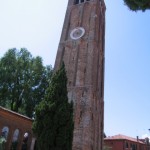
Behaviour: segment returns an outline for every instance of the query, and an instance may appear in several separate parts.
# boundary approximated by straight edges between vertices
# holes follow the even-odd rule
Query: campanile
[[[74,105],[74,126],[73,145],[72,150],[102,150],[103,140],[104,104],[104,71],[105,45],[105,5],[104,0],[69,0],[66,13],[64,24],[60,41],[58,48],[55,64],[55,71],[59,68],[62,62],[64,61],[67,73],[68,81],[68,97],[70,101],[73,101]]]

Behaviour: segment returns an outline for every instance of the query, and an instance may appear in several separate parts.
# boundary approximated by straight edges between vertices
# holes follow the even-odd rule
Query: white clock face
[[[70,35],[71,39],[76,40],[82,37],[85,33],[85,29],[82,27],[77,27],[71,31]]]

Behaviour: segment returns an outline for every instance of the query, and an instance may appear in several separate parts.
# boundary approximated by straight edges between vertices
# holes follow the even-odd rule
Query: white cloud
[[[148,137],[150,140],[150,135],[146,134],[144,134],[140,137],[142,137],[142,139],[144,139]]]

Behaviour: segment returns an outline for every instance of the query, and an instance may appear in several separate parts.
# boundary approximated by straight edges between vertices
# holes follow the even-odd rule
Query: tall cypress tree
[[[67,80],[65,68],[64,63],[61,67],[53,76],[48,89],[47,90],[44,100],[36,107],[35,116],[35,120],[33,124],[33,131],[37,137],[37,144],[38,150],[70,150],[72,149],[73,126],[73,102],[69,103],[68,101],[67,92]]]

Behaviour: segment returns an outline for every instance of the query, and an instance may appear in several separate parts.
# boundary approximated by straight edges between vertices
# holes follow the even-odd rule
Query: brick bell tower
[[[55,64],[55,71],[59,68],[63,60],[64,61],[67,73],[68,81],[68,96],[69,100],[74,102],[74,128],[73,145],[72,150],[102,150],[103,141],[104,103],[104,59],[105,51],[104,53],[105,33],[105,5],[104,0],[69,0],[65,18],[64,24],[60,41],[57,53]]]

